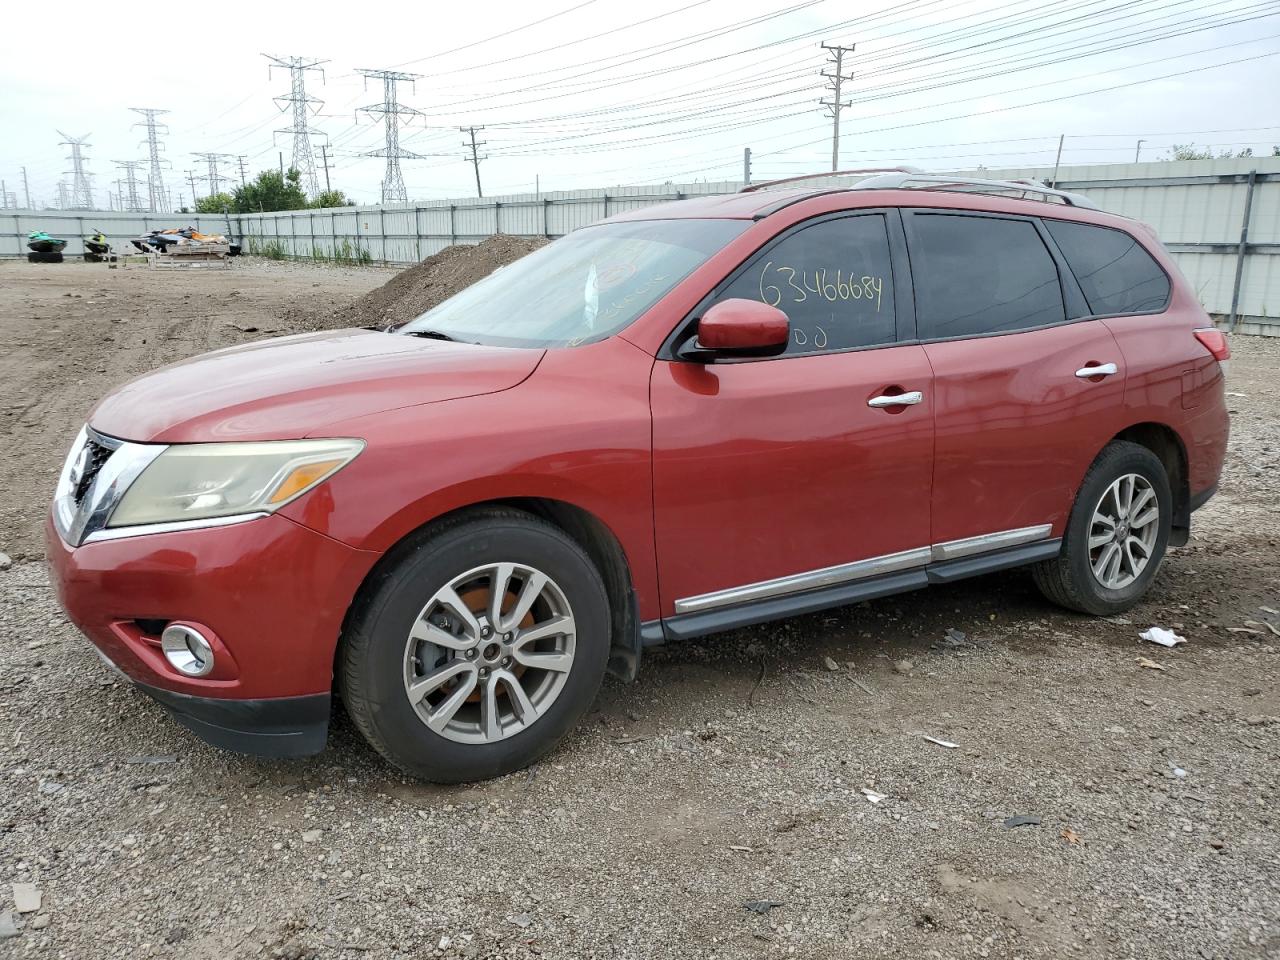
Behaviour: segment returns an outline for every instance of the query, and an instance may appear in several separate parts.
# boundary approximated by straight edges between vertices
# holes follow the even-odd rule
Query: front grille
[[[78,461],[84,465],[74,491],[74,500],[77,506],[81,503],[96,477],[113,452],[111,448],[99,443],[91,438],[87,438],[84,449],[78,456]]]

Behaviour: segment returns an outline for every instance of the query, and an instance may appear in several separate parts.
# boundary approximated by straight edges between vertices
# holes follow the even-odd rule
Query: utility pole
[[[1142,146],[1146,141],[1143,139],[1138,139],[1135,150],[1135,163],[1139,162],[1140,154]]]
[[[321,144],[321,148],[325,180],[325,193],[331,192],[330,177],[329,173],[330,169],[330,165],[327,156],[327,144]]]
[[[65,181],[59,181],[57,185],[58,201],[58,209],[63,210],[69,209],[69,195],[67,185]]]
[[[193,206],[197,203],[198,195],[196,189],[194,171],[188,170],[184,172],[191,188],[192,196],[192,204]]]
[[[474,168],[478,198],[483,198],[479,168],[480,161],[488,158],[479,156],[477,150],[479,146],[485,145],[485,141],[476,142],[476,132],[484,129],[484,126],[459,127],[461,132],[469,133],[470,141],[470,157],[463,158],[472,163]],[[467,140],[463,142],[464,147],[468,146]]]
[[[247,184],[246,163],[247,157],[243,155],[238,155],[237,157],[242,188],[243,189],[247,188]]]
[[[399,163],[400,159],[423,159],[418,154],[402,149],[399,144],[400,117],[422,116],[422,111],[399,105],[397,84],[404,81],[415,82],[421,75],[381,69],[360,68],[355,71],[368,79],[382,79],[385,99],[380,103],[363,107],[356,111],[383,115],[385,128],[385,146],[380,150],[366,152],[364,156],[385,157],[387,162],[381,193],[382,202],[406,202],[407,195]]]
[[[828,63],[835,68],[831,71],[821,70],[820,75],[828,79],[828,89],[832,91],[832,98],[828,100],[819,100],[820,104],[828,109],[833,120],[832,153],[832,172],[839,170],[839,154],[840,120],[842,110],[850,106],[852,102],[841,100],[843,81],[852,79],[852,74],[844,74],[844,55],[853,53],[856,45],[845,46],[823,42],[821,48],[828,51],[829,57]]]
[[[116,165],[125,171],[125,185],[126,191],[123,206],[128,212],[141,212],[147,208],[143,203],[138,194],[138,188],[137,173],[143,162],[139,161],[115,161]]]
[[[744,186],[749,186],[751,183],[751,154],[752,152],[749,146],[744,149],[744,159],[743,176]]]
[[[320,65],[328,61],[314,60],[294,56],[284,57],[265,55],[270,61],[269,76],[272,67],[277,66],[289,69],[291,78],[291,95],[273,98],[283,112],[288,104],[292,106],[292,126],[274,133],[290,133],[293,138],[292,168],[299,171],[303,188],[311,199],[315,198],[319,191],[315,160],[310,137],[314,134],[324,136],[323,131],[311,128],[308,122],[308,108],[313,114],[317,113],[324,102],[308,95],[305,88],[305,76],[308,69],[320,72],[322,84],[324,75]]]
[[[26,168],[24,165],[21,169],[22,173],[23,184],[26,206],[27,209],[35,209],[32,205]]]
[[[218,165],[220,160],[234,159],[233,155],[214,153],[192,153],[196,158],[204,161],[208,172],[205,176],[197,178],[208,184],[208,197],[220,192],[221,183],[233,179],[218,172]]]
[[[1065,134],[1061,134],[1059,140],[1053,173],[1051,178],[1050,187],[1056,189],[1058,175],[1065,139]]]
[[[164,134],[169,133],[166,124],[156,121],[158,116],[169,112],[168,110],[151,108],[130,108],[133,112],[137,112],[144,116],[144,121],[134,126],[146,126],[149,163],[148,188],[151,212],[166,212],[168,205],[163,181],[161,164],[168,161],[162,161],[160,154],[163,148],[157,137],[163,127]]]
[[[0,208],[5,209],[9,208],[7,185],[3,179],[0,179]]]
[[[58,130],[63,139],[60,145],[70,146],[71,152],[69,159],[73,170],[64,172],[72,175],[71,206],[78,209],[92,209],[94,202],[89,180],[90,176],[85,169],[86,160],[82,154],[82,149],[89,146],[88,135],[80,137],[72,137]]]

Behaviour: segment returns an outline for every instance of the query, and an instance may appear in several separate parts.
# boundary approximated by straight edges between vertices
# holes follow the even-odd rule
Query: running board
[[[1062,542],[1060,537],[1011,547],[1002,550],[938,561],[909,570],[884,574],[795,593],[721,606],[706,610],[683,613],[657,621],[640,624],[641,643],[646,647],[658,645],[666,641],[686,639],[805,614],[923,588],[931,584],[942,584],[1055,558],[1060,554]]]

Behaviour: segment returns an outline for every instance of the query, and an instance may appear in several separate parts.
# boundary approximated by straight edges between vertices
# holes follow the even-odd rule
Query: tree
[[[205,214],[222,213],[226,211],[235,209],[235,201],[232,195],[225,192],[219,192],[212,195],[196,199],[195,212]]]
[[[1252,147],[1247,147],[1235,153],[1229,150],[1224,150],[1215,155],[1211,148],[1199,148],[1193,143],[1187,144],[1174,144],[1167,159],[1172,160],[1205,160],[1210,159],[1245,158],[1254,156]]]
[[[233,197],[233,212],[246,213],[306,209],[309,204],[300,183],[300,173],[291,167],[283,177],[279,172],[270,170],[259,173],[254,181],[235,190]]]
[[[355,205],[353,201],[345,196],[340,190],[326,190],[319,193],[319,195],[311,202],[310,206],[314,208],[321,208],[351,206]]]

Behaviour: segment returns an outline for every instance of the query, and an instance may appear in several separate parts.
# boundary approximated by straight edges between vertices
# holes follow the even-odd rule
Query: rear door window
[[[889,238],[883,214],[861,214],[820,221],[790,233],[761,253],[719,293],[716,299],[741,298],[759,300],[783,310],[790,320],[791,338],[785,356],[836,351],[894,343],[896,336],[896,318]]]
[[[921,339],[956,338],[1017,331],[1063,322],[1066,316],[1061,285],[1055,262],[1032,221],[916,212],[910,216],[908,237],[916,298],[917,328]]]
[[[1121,230],[1084,224],[1046,220],[1045,224],[1075,276],[1093,315],[1105,315],[1161,312],[1169,301],[1170,279],[1136,239]]]

